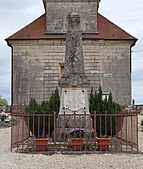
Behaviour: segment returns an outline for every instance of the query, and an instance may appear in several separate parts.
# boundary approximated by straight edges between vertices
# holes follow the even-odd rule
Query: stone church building
[[[64,73],[64,66],[67,25],[67,15],[72,12],[75,12],[79,14],[81,18],[81,25],[83,49],[85,71],[90,81],[89,93],[91,88],[97,89],[101,84],[104,94],[108,94],[112,92],[114,100],[122,104],[129,103],[131,102],[131,48],[134,46],[137,39],[129,34],[119,27],[97,12],[100,4],[100,0],[43,0],[43,4],[45,8],[45,13],[37,19],[14,34],[6,39],[6,40],[12,51],[12,104],[27,104],[31,97],[35,97],[39,102],[48,99],[50,95],[58,85],[58,81]]]

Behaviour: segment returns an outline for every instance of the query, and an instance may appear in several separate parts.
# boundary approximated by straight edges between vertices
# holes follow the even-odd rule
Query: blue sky
[[[143,55],[143,0],[101,0],[99,9],[99,13],[100,13],[126,31],[138,39],[136,46],[132,48],[132,96],[135,100],[137,104],[142,103],[143,105]],[[0,95],[5,98],[10,102],[10,73],[11,49],[7,45],[4,39],[11,35],[44,13],[44,9],[43,5],[42,0],[26,0],[22,1],[16,0],[5,0],[0,2]]]

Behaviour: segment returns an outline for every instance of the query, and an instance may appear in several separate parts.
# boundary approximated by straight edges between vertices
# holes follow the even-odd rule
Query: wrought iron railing
[[[136,112],[126,112],[114,114],[96,114],[96,112],[93,114],[88,114],[84,111],[83,114],[77,114],[73,112],[72,114],[67,114],[65,113],[61,114],[53,113],[55,114],[46,113],[42,114],[34,113],[26,113],[23,107],[14,106],[12,110],[11,135],[11,150],[16,151],[20,151],[25,152],[32,151],[36,152],[40,151],[47,152],[53,152],[58,151],[66,153],[74,151],[91,152],[103,151],[120,152],[134,152],[138,151],[138,118]],[[45,137],[48,138],[45,149],[42,142],[38,142],[39,148],[35,147],[37,146],[36,139],[34,138],[40,137],[43,141]],[[99,138],[106,138],[105,144],[106,146],[104,150],[100,146],[104,143],[99,143]],[[78,142],[79,139],[80,141],[82,137],[82,142]],[[78,139],[74,140],[76,136]],[[108,140],[111,142],[108,144]],[[77,148],[75,147],[80,146]]]

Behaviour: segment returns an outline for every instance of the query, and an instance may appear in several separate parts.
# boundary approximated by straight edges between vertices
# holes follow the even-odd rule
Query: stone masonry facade
[[[66,18],[69,13],[78,13],[81,17],[81,27],[82,33],[96,33],[97,31],[97,10],[99,1],[97,0],[44,0],[46,8],[46,15],[47,13],[46,22],[46,32],[47,34],[54,33],[66,33],[67,31],[67,20]]]
[[[40,102],[44,100],[47,100],[56,87],[58,87],[58,81],[61,77],[61,67],[64,63],[65,53],[65,46],[66,44],[65,39],[57,40],[49,40],[44,40],[10,40],[10,42],[13,47],[13,104],[28,104],[31,97],[34,97]],[[132,41],[118,40],[89,40],[83,39],[83,51],[85,68],[85,72],[91,83],[88,93],[92,87],[97,90],[100,84],[102,86],[104,94],[109,94],[109,92],[112,92],[113,98],[121,104],[130,103],[131,99],[131,78],[130,47],[133,42]]]

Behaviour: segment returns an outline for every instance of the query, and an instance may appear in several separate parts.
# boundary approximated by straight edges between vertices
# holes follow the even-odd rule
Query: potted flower
[[[30,104],[26,106],[25,110],[28,114],[27,118],[26,123],[29,129],[29,130],[33,135],[35,140],[36,146],[36,148],[38,151],[47,150],[47,142],[52,134],[54,130],[54,112],[59,112],[59,108],[60,102],[59,92],[57,88],[56,88],[55,92],[53,92],[49,100],[45,101],[43,101],[40,103],[37,102],[35,98],[31,98],[29,103]],[[45,146],[42,145],[44,144]]]
[[[48,144],[49,138],[46,132],[43,132],[41,129],[39,132],[38,131],[34,137],[36,148],[37,151],[44,151],[48,150]]]
[[[103,151],[108,151],[109,150],[109,146],[111,143],[111,138],[106,135],[101,135],[101,136],[96,138],[97,142],[97,144],[98,150]]]
[[[49,113],[46,111],[46,107],[48,104],[48,102],[43,102],[40,104],[39,105],[35,99],[36,98],[31,98],[29,105],[28,105],[25,110],[28,114],[29,112],[29,116],[27,124],[28,128],[29,126],[29,131],[31,132],[34,137],[35,142],[36,146],[36,150],[39,151],[43,151],[47,150],[47,141],[49,140],[48,135],[49,137],[48,128],[49,128],[48,125],[49,118],[48,114],[46,117],[45,114]]]
[[[73,129],[70,133],[70,138],[71,146],[74,151],[79,151],[83,150],[85,143],[85,134],[84,130],[77,128],[75,129]]]

